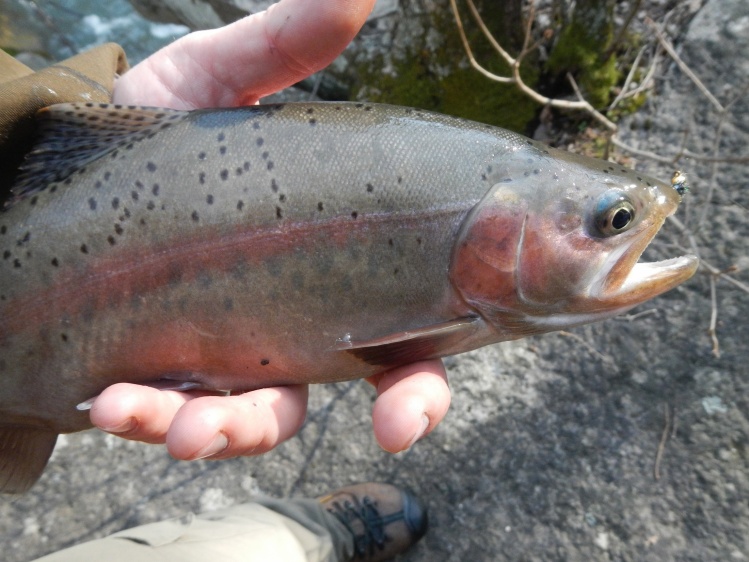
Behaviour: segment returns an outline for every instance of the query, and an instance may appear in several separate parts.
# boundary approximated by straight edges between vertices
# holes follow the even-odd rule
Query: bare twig
[[[639,67],[640,61],[647,47],[647,45],[640,49],[634,60],[620,92],[609,106],[609,110],[613,109],[621,101],[626,97],[627,91],[634,77],[636,72]]]
[[[657,450],[654,465],[654,477],[656,481],[660,479],[660,467],[665,447],[670,435],[672,434],[672,426],[675,431],[675,412],[671,413],[671,408],[668,403],[664,403],[664,413],[665,421],[664,426]]]
[[[720,112],[724,112],[725,108],[694,73],[683,61],[676,52],[672,45],[652,19],[646,17],[645,22],[654,32],[659,42],[672,58],[683,72],[687,75],[703,94],[715,107]]]
[[[636,0],[633,4],[626,20],[618,32],[616,36],[604,54],[601,58],[602,61],[607,61],[618,47],[622,40],[629,26],[633,20],[640,7],[642,0]]]
[[[567,331],[563,330],[556,333],[561,336],[570,338],[575,340],[584,346],[592,355],[596,356],[606,363],[613,364],[614,360],[611,356],[604,354],[597,350],[594,346],[589,343],[583,338],[577,334]]]
[[[486,26],[475,5],[473,0],[466,0],[472,15],[482,32],[493,47],[511,68],[512,77],[503,77],[490,72],[477,62],[468,43],[457,6],[456,0],[450,0],[455,19],[464,48],[472,66],[489,78],[504,83],[513,83],[525,94],[530,98],[540,104],[563,109],[585,111],[611,131],[617,131],[617,126],[604,115],[595,109],[587,100],[581,99],[577,101],[560,100],[544,96],[528,86],[523,80],[520,74],[520,62],[527,52],[522,52],[518,58],[514,58],[506,51],[500,45]],[[525,34],[530,35],[530,24]],[[525,38],[525,46],[529,41],[529,37]]]
[[[614,318],[617,320],[622,320],[631,322],[636,320],[642,317],[658,313],[660,309],[654,308],[652,309],[648,309],[637,313],[626,315],[621,315]]]
[[[717,304],[715,275],[710,275],[711,308],[711,314],[710,323],[708,331],[710,335],[713,344],[712,351],[713,355],[718,359],[720,356],[720,349],[716,331],[717,319]]]

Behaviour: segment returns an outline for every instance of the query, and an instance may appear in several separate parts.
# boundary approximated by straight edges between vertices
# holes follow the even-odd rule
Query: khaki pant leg
[[[337,562],[346,558],[353,548],[353,542],[343,527],[314,500],[261,500],[260,503],[245,504],[198,516],[191,514],[178,518],[129,529],[40,558],[37,562],[168,562],[221,562],[225,561],[258,562]]]

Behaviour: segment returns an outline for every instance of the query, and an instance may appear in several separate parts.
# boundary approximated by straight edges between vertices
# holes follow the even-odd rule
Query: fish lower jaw
[[[699,259],[693,255],[687,255],[656,262],[636,262],[623,282],[612,294],[602,296],[603,301],[610,299],[626,301],[626,305],[633,306],[667,291],[675,287],[693,276],[699,265]]]

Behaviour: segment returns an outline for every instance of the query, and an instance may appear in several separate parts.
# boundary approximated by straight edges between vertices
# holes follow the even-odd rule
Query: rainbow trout
[[[614,164],[569,154],[495,127],[407,108],[366,104],[293,104],[186,112],[151,108],[65,104],[44,109],[39,116],[40,137],[14,189],[15,199],[0,216],[0,490],[25,491],[41,474],[58,434],[90,428],[89,416],[75,407],[117,381],[243,391],[273,385],[332,382],[368,376],[407,362],[459,353],[489,344],[605,319],[676,286],[696,272],[697,258],[686,256],[655,263],[638,263],[639,256],[681,199],[674,187]]]

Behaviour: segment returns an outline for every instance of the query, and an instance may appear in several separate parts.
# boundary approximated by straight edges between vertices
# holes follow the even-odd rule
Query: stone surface
[[[573,336],[551,335],[498,345],[447,360],[454,400],[446,421],[408,453],[390,455],[379,450],[371,434],[372,389],[361,381],[312,388],[309,418],[299,435],[266,456],[217,462],[176,462],[160,447],[131,443],[93,431],[63,437],[44,476],[29,494],[0,502],[0,533],[5,561],[18,562],[120,529],[184,513],[247,501],[257,494],[316,496],[327,490],[362,480],[383,480],[411,487],[428,504],[432,526],[424,540],[401,560],[699,561],[749,559],[749,295],[724,279],[716,280],[717,329],[722,355],[715,358],[707,331],[711,310],[709,277],[701,271],[690,282],[621,318],[574,330]],[[720,115],[674,63],[663,73],[653,100],[627,123],[626,142],[663,155],[675,155],[683,145],[694,153],[711,154],[716,144],[722,157],[747,157],[749,142],[747,0],[708,0],[677,44],[680,55],[726,107],[719,143],[715,141]],[[691,229],[702,257],[721,271],[737,265],[736,279],[749,285],[749,168],[746,163],[706,163],[682,158],[677,165],[688,172],[693,189],[677,217]],[[690,242],[670,223],[645,258],[657,259],[684,252]],[[642,161],[637,166],[668,178],[675,167]],[[665,434],[658,479],[654,473],[659,444]]]

